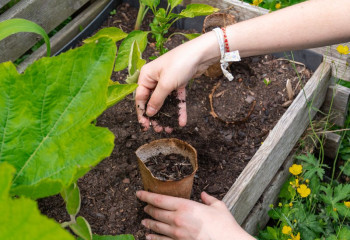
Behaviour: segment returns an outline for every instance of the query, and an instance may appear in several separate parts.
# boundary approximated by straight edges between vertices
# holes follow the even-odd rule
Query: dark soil
[[[179,154],[173,154],[165,155],[159,152],[159,154],[148,159],[145,163],[146,167],[150,170],[154,177],[158,178],[160,180],[165,181],[169,180],[173,181],[180,180],[189,175],[193,173],[193,168],[189,158],[183,156]]]
[[[178,105],[180,101],[177,97],[177,92],[173,91],[165,100],[163,105],[156,115],[153,116],[149,118],[152,122],[152,120],[157,122],[160,126],[173,128],[177,126],[178,124],[179,113],[179,109]],[[145,113],[144,115],[147,117]]]
[[[109,128],[116,136],[115,147],[110,157],[104,160],[77,182],[81,191],[82,204],[80,214],[86,218],[90,224],[94,233],[111,235],[131,233],[138,239],[145,239],[146,229],[141,226],[140,221],[147,216],[143,211],[144,204],[137,200],[135,192],[143,187],[138,169],[135,152],[138,147],[153,140],[172,137],[180,139],[189,143],[197,150],[199,168],[195,176],[191,200],[200,201],[200,191],[206,191],[217,198],[222,199],[269,133],[286,110],[283,104],[288,105],[288,98],[286,90],[286,82],[289,78],[297,94],[301,87],[312,74],[301,65],[296,65],[296,69],[287,61],[273,58],[269,55],[243,59],[242,63],[231,65],[235,78],[231,83],[223,77],[213,79],[203,76],[192,81],[187,88],[187,103],[188,123],[184,128],[176,127],[171,134],[163,133],[157,133],[152,130],[145,132],[141,130],[137,120],[134,103],[132,95],[106,111],[98,119],[98,125]],[[111,16],[102,26],[116,26],[127,32],[132,31],[137,10],[123,4],[117,11],[117,15]],[[42,212],[60,222],[69,220],[63,201],[59,196],[39,200],[39,206]],[[150,38],[150,45],[143,54],[144,60],[155,54],[154,40]],[[177,35],[168,42],[168,48],[173,48],[186,40],[181,36]],[[255,105],[248,118],[238,124],[228,124],[224,122],[246,117],[254,101]],[[127,74],[126,70],[112,75],[112,80],[123,82]],[[209,99],[209,94],[213,95],[213,109],[224,121],[212,117]],[[267,87],[262,80],[267,78],[271,82]],[[149,16],[143,29],[148,29]],[[218,83],[222,84],[212,94],[214,88]],[[302,81],[299,85],[297,73],[298,71]]]

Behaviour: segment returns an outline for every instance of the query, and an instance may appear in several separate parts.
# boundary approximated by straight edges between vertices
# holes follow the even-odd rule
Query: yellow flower
[[[291,201],[289,204],[290,207],[293,207],[293,203]]]
[[[299,186],[299,180],[297,179],[295,179],[295,182],[290,182],[290,186],[291,184],[294,188],[298,188]]]
[[[339,45],[336,49],[339,53],[345,55],[350,53],[349,48],[348,46],[344,45]]]
[[[346,201],[345,203],[344,201],[344,205],[348,208],[350,208],[350,201]]]
[[[290,235],[292,232],[292,228],[288,226],[283,226],[282,231],[282,233],[286,235]]]
[[[301,172],[302,174],[302,165],[294,164],[289,168],[290,173],[291,173],[296,176],[300,174]]]
[[[298,189],[297,187],[297,192],[299,193],[301,197],[305,198],[306,197],[311,193],[311,189],[306,186],[305,184],[301,184],[299,187]]]
[[[252,5],[257,6],[264,0],[253,0],[253,1]]]
[[[281,202],[277,205],[280,207],[282,207],[282,203]]]
[[[276,9],[280,9],[281,7],[281,3],[276,3],[275,7]]]
[[[306,179],[305,182],[308,183],[310,182],[309,179]]]
[[[298,231],[298,233],[295,237],[292,233],[291,235],[292,239],[287,239],[290,240],[300,240],[300,234]]]
[[[295,219],[292,221],[295,223],[297,223],[297,220]]]
[[[333,211],[336,212],[337,210],[337,208],[333,208]]]

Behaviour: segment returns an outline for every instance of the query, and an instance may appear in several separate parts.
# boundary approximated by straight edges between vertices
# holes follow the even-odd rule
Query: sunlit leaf
[[[200,16],[209,15],[218,11],[219,11],[219,9],[205,4],[188,4],[185,9],[180,12],[179,16],[191,18],[198,16]]]
[[[128,34],[124,32],[120,29],[115,27],[111,27],[107,28],[103,28],[100,30],[93,36],[84,40],[83,42],[85,43],[89,43],[94,42],[99,39],[103,37],[107,37],[112,39],[115,42],[117,42],[125,38]]]
[[[59,224],[43,215],[40,212],[35,201],[22,197],[12,199],[9,195],[9,191],[11,184],[11,180],[16,169],[7,163],[0,163],[0,230],[0,239],[9,240],[33,240],[31,239],[40,240],[72,240],[75,238],[62,228]]]

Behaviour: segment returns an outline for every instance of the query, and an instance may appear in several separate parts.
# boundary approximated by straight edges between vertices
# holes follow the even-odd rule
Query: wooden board
[[[7,3],[11,1],[12,0],[0,0],[0,8],[1,8],[7,4]]]
[[[294,156],[294,151],[289,154],[289,155],[275,176],[270,183],[268,187],[264,192],[257,203],[249,214],[249,215],[242,224],[242,226],[246,231],[252,235],[257,235],[259,227],[265,226],[269,219],[268,212],[270,209],[270,204],[275,204],[276,202],[281,188],[290,175],[289,171],[289,167],[293,164]]]
[[[320,66],[309,80],[304,89],[297,97],[281,118],[253,157],[223,199],[226,204],[240,225],[243,222],[277,172],[280,167],[308,125],[310,117],[312,119],[316,112],[314,108],[318,109],[324,101],[328,86],[330,82],[331,70],[331,66],[327,63],[322,63]],[[310,112],[306,103],[313,100],[313,108]]]
[[[321,111],[325,113],[326,114],[331,113],[331,116],[329,121],[334,124],[341,127],[344,127],[348,112],[350,93],[350,89],[346,87],[339,85],[332,85],[328,89],[324,105],[322,106]]]
[[[101,11],[111,0],[100,0],[96,1],[76,17],[68,24],[50,39],[51,47],[51,53],[52,55],[59,51],[62,48],[72,39],[80,32],[80,27],[85,28]],[[23,72],[26,67],[33,62],[41,57],[46,56],[46,45],[42,45],[41,47],[32,54],[23,62],[17,67],[18,72]]]
[[[332,74],[335,78],[340,79],[347,81],[350,81],[350,56],[349,54],[345,55],[341,54],[336,50],[339,45],[348,46],[350,50],[350,42],[339,44],[318,48],[312,49],[315,51],[320,53],[324,55],[324,60],[329,63],[332,64]]]
[[[13,18],[22,18],[33,21],[43,27],[47,33],[52,30],[88,2],[90,0],[49,0],[51,1],[43,0],[22,0],[0,16],[0,21]],[[15,60],[23,54],[35,44],[39,38],[37,34],[27,33],[18,33],[0,41],[0,62]]]
[[[329,157],[329,158],[333,159],[337,156],[341,141],[341,136],[338,134],[333,132],[329,132],[325,134],[324,151],[325,156]]]

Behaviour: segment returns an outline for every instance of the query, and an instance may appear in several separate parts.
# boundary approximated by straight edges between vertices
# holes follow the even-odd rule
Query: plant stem
[[[145,14],[146,5],[144,5],[144,4],[140,2],[139,10],[138,13],[136,21],[134,28],[134,30],[139,30],[141,26],[143,19],[145,15],[144,12]]]

